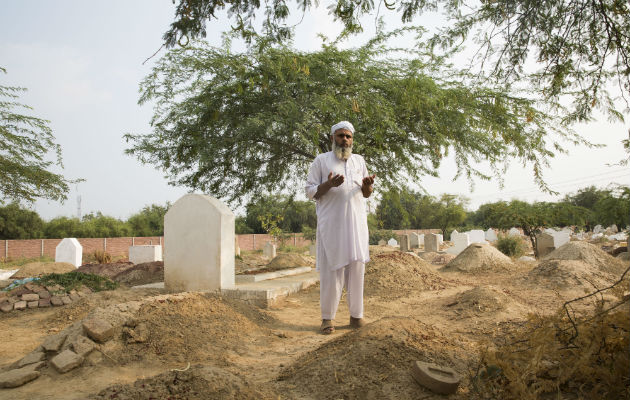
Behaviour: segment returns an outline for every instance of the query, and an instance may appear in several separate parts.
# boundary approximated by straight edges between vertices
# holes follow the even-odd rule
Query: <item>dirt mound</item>
[[[484,245],[475,243],[470,245],[465,249],[455,258],[439,270],[442,271],[458,271],[468,273],[476,273],[482,271],[509,271],[514,269],[514,264],[510,258],[491,245]]]
[[[615,257],[619,260],[626,262],[626,266],[628,261],[630,260],[630,253],[626,252],[621,252],[623,253],[620,253]]]
[[[604,272],[620,275],[628,267],[625,263],[611,256],[593,244],[581,241],[573,241],[565,244],[543,257],[542,261],[554,260],[569,261],[580,261],[590,265]]]
[[[446,306],[450,308],[457,314],[463,317],[477,317],[485,315],[490,316],[505,311],[520,310],[525,311],[524,307],[515,301],[499,289],[491,286],[481,286],[459,293],[453,297],[453,301]]]
[[[11,276],[11,279],[20,279],[32,277],[37,277],[52,273],[65,273],[78,270],[75,266],[69,263],[61,262],[35,262],[26,264]]]
[[[416,291],[444,289],[450,285],[450,281],[443,278],[436,274],[426,262],[419,257],[412,254],[398,251],[378,254],[372,257],[370,262],[366,264],[364,290],[367,295],[392,296],[398,297],[401,291],[418,290]]]
[[[466,378],[466,357],[474,357],[475,352],[468,352],[451,338],[443,335],[430,326],[411,318],[388,317],[369,324],[362,328],[332,340],[298,358],[295,362],[280,373],[278,380],[292,388],[297,398],[346,399],[407,399],[422,398],[431,392],[416,383],[410,373],[414,360],[430,362],[451,367]]]
[[[130,262],[119,262],[117,263],[95,264],[85,264],[79,267],[77,271],[85,273],[89,273],[110,278],[112,278],[116,275],[134,266],[134,264]]]
[[[212,366],[193,365],[185,371],[172,370],[147,379],[141,379],[130,385],[114,385],[103,390],[96,395],[89,397],[93,399],[145,400],[154,399],[250,399],[255,400],[263,398],[277,398],[269,393],[266,393],[252,387],[241,378],[223,369]]]
[[[295,253],[282,253],[284,254],[279,254],[268,263],[265,268],[267,270],[272,271],[290,268],[300,267],[304,266],[315,267],[315,263],[313,258],[299,254]]]
[[[161,260],[154,262],[150,262],[138,264],[124,270],[113,276],[112,280],[130,286],[140,285],[164,281],[164,264]]]
[[[603,270],[594,265],[589,264],[583,261],[575,260],[559,260],[544,260],[528,274],[528,279],[553,287],[568,287],[569,289],[577,287],[583,287],[589,290],[606,287],[615,282],[619,279],[620,274],[614,274]]]

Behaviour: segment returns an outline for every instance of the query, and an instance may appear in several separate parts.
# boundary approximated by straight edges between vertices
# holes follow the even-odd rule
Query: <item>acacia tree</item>
[[[340,120],[351,120],[356,128],[355,151],[365,157],[372,173],[376,173],[382,188],[396,187],[427,174],[436,176],[443,156],[453,152],[458,168],[457,176],[501,179],[501,173],[510,161],[516,160],[532,169],[538,183],[544,187],[541,171],[555,151],[561,151],[560,139],[581,141],[580,137],[538,109],[533,101],[514,96],[496,87],[467,84],[464,76],[426,53],[401,54],[383,44],[401,31],[378,37],[357,49],[342,50],[334,43],[314,52],[299,52],[284,46],[273,46],[262,40],[242,53],[200,44],[168,52],[142,82],[140,103],[154,102],[151,134],[126,134],[131,146],[126,152],[161,169],[171,178],[170,183],[200,190],[231,201],[241,201],[250,195],[283,190],[301,190],[308,167],[317,154],[330,150],[329,126]],[[486,160],[491,167],[486,171],[478,170],[470,162]]]
[[[529,0],[525,1],[503,0],[484,1],[438,0],[409,1],[405,0],[338,0],[327,7],[334,19],[341,21],[347,33],[362,32],[361,17],[381,13],[396,13],[404,23],[412,23],[414,19],[424,12],[442,12],[448,23],[435,37],[434,43],[450,48],[457,48],[469,38],[477,44],[477,65],[481,73],[487,72],[494,78],[512,83],[521,81],[524,77],[545,97],[555,103],[563,94],[568,96],[575,102],[566,116],[567,120],[583,120],[589,117],[594,106],[605,109],[618,118],[623,116],[614,108],[606,86],[618,86],[620,95],[627,96],[630,92],[630,3],[626,0]],[[178,0],[174,21],[164,36],[165,46],[170,47],[182,43],[181,39],[205,37],[207,21],[218,20],[217,13],[226,10],[233,29],[250,42],[256,33],[253,22],[263,8],[262,29],[265,35],[277,41],[285,41],[291,38],[293,30],[289,23],[292,10],[304,15],[320,3],[309,0],[296,0],[294,7],[287,0],[273,0],[263,3],[257,0]],[[528,59],[536,65],[533,71],[523,67]]]
[[[0,204],[4,204],[9,199],[16,202],[26,201],[31,202],[38,198],[53,200],[67,200],[68,184],[73,183],[65,179],[62,175],[51,172],[49,169],[54,163],[62,167],[60,146],[54,142],[52,131],[48,125],[49,121],[35,117],[21,114],[22,110],[30,110],[31,108],[18,102],[19,93],[27,90],[23,88],[0,85],[0,172]],[[52,155],[53,161],[47,159],[48,154]],[[0,72],[6,73],[6,70],[0,67]]]

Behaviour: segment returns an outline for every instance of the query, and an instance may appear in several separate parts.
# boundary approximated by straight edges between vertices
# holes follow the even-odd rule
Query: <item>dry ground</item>
[[[237,301],[229,301],[213,295],[192,293],[166,298],[160,290],[134,290],[123,287],[115,291],[95,293],[65,307],[14,312],[1,315],[0,366],[12,363],[37,347],[46,337],[69,327],[91,313],[114,312],[133,317],[133,326],[143,325],[148,333],[146,340],[135,343],[127,341],[121,333],[99,351],[93,352],[82,367],[65,374],[58,374],[50,366],[43,369],[41,377],[19,388],[0,390],[0,399],[147,399],[151,398],[292,399],[470,399],[470,373],[477,366],[480,346],[500,339],[531,312],[543,314],[555,312],[562,303],[591,289],[587,284],[566,286],[550,277],[541,285],[541,274],[534,272],[539,263],[500,262],[500,268],[462,270],[444,265],[444,258],[437,257],[434,265],[420,257],[385,247],[372,246],[372,262],[366,267],[365,314],[368,325],[358,330],[350,330],[347,306],[343,297],[336,319],[336,332],[327,336],[319,333],[319,287],[315,286],[285,299],[271,309],[262,310]],[[413,360],[429,361],[453,367],[463,378],[459,391],[447,397],[434,394],[416,384],[410,373]]]

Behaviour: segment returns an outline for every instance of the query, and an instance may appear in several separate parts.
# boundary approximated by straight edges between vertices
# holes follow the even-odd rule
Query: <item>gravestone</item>
[[[443,235],[433,234],[426,234],[424,240],[424,248],[426,252],[438,252],[440,248],[440,244],[442,243],[441,236]]]
[[[485,232],[482,230],[472,230],[468,232],[468,234],[470,239],[470,243],[474,243],[487,244],[487,242],[485,239]]]
[[[382,240],[379,240],[378,244],[379,246],[383,246],[387,245],[387,243],[384,239],[380,239]]]
[[[78,268],[82,263],[82,247],[76,238],[64,238],[56,247],[55,262],[64,262],[69,263],[73,265]]]
[[[420,234],[418,235],[418,239],[419,245],[425,246],[424,245],[424,239],[425,235],[424,234]]]
[[[164,277],[165,289],[173,291],[196,291],[217,290],[235,287],[234,255],[235,251],[234,227],[235,217],[231,210],[223,203],[217,199],[210,196],[198,194],[186,194],[173,204],[164,217],[164,236],[167,247],[164,253]]]
[[[317,251],[317,246],[315,241],[313,244],[309,245],[309,255],[315,257],[316,257]]]
[[[521,233],[519,229],[515,227],[513,227],[509,230],[508,235],[511,236],[521,236]]]
[[[545,233],[552,234],[556,233],[556,230],[555,230],[551,228],[545,228],[544,231]]]
[[[149,262],[162,261],[162,246],[158,245],[141,245],[137,246],[129,246],[129,261],[132,263],[137,264]]]
[[[235,256],[241,257],[241,252],[240,247],[238,241],[238,236],[235,235]]]
[[[451,233],[451,241],[453,240],[453,236],[458,234],[460,233],[456,230],[453,230]]]
[[[602,226],[598,224],[593,228],[593,232],[594,236],[596,234],[603,233],[604,230]]]
[[[539,257],[543,257],[547,254],[565,244],[570,241],[570,236],[565,232],[556,232],[552,234],[548,233],[542,233],[537,236],[537,248]]]
[[[403,235],[399,235],[400,243],[400,251],[406,252],[410,250],[409,239],[409,235],[405,234],[401,234]]]
[[[467,248],[471,243],[468,233],[460,233],[456,234],[451,234],[451,241],[453,242],[453,246],[447,249],[446,252],[450,254],[457,255]]]
[[[498,240],[498,238],[496,232],[491,228],[489,228],[485,233],[484,235],[486,240],[490,242],[493,242]]]
[[[414,232],[413,232],[409,234],[409,244],[410,248],[419,248],[420,243],[418,234]]]
[[[387,243],[389,246],[394,247],[398,246],[398,243],[394,238],[390,238]]]
[[[272,259],[276,257],[276,246],[270,242],[268,241],[263,248],[263,255],[268,258]]]

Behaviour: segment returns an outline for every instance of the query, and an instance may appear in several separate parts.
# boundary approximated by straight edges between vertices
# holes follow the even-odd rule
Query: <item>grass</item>
[[[67,273],[60,274],[54,273],[42,276],[39,280],[39,283],[45,286],[55,285],[56,284],[64,287],[65,291],[68,292],[71,290],[80,288],[82,286],[86,286],[96,292],[106,290],[114,290],[118,288],[119,284],[105,277],[93,274],[72,271]]]
[[[10,259],[6,260],[4,259],[0,259],[0,269],[15,269],[23,266],[29,263],[36,262],[54,262],[54,259],[48,256],[42,256],[44,257],[30,258],[22,257],[14,260]]]

